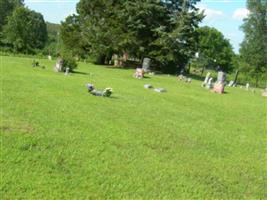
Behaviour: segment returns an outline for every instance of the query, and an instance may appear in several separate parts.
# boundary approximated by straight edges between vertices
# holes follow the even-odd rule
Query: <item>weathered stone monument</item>
[[[69,75],[70,68],[68,66],[65,71],[65,74],[66,76]]]
[[[137,68],[134,74],[134,77],[139,79],[144,78],[144,76],[145,72],[143,68]]]
[[[145,72],[149,72],[150,70],[151,59],[149,58],[144,58],[143,61],[142,68]]]
[[[250,84],[248,82],[246,85],[246,90],[248,91],[250,87]]]
[[[203,83],[202,82],[202,87],[205,87],[207,85],[210,78],[211,73],[209,72],[208,72]]]
[[[48,60],[52,60],[52,56],[50,55],[48,55]]]
[[[89,93],[95,96],[110,97],[113,91],[112,88],[106,88],[102,91],[100,90],[96,90],[93,84],[87,83],[86,86]]]
[[[228,85],[230,87],[234,87],[235,82],[232,80],[231,80]]]
[[[55,69],[56,72],[61,72],[63,69],[63,59],[62,58],[58,58],[54,69]]]
[[[224,86],[226,78],[226,73],[225,73],[221,71],[219,71],[218,74],[217,78],[217,82],[215,84],[213,88],[213,91],[220,94],[224,93]]]
[[[114,66],[117,67],[119,66],[119,59],[117,54],[115,54],[114,56],[113,54]]]
[[[214,78],[209,78],[208,83],[206,85],[207,90],[208,89],[212,89],[213,85],[212,81],[213,79]]]
[[[144,87],[146,89],[152,89],[154,87],[150,84],[145,84]]]
[[[123,56],[123,61],[126,62],[128,60],[129,56],[129,54],[128,53],[124,53]]]
[[[159,93],[163,93],[168,91],[167,90],[163,88],[155,88],[154,91]]]

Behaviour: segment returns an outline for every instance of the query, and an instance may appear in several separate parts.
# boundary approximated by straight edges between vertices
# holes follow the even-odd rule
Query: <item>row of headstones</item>
[[[206,87],[208,89],[213,89],[214,92],[222,94],[223,93],[224,93],[225,82],[226,78],[226,73],[225,73],[221,71],[219,71],[217,76],[217,80],[214,85],[213,82],[213,77],[212,79],[211,74],[209,71],[207,74],[203,83],[202,82],[202,87]]]
[[[222,94],[224,91],[225,84],[226,78],[226,73],[225,73],[221,71],[217,73],[219,74],[218,75],[217,80],[214,85],[213,82],[213,78],[209,76],[211,75],[210,72],[208,72],[203,83],[202,82],[202,87],[206,87],[208,89],[213,89],[213,91]],[[235,82],[231,80],[227,86],[231,87],[235,87],[237,86]],[[267,97],[267,89],[266,87],[262,93],[262,96]],[[245,88],[248,92],[250,89],[250,85],[248,82],[245,87]],[[255,93],[255,89],[251,89],[252,92]],[[243,86],[239,86],[242,88],[243,88]]]

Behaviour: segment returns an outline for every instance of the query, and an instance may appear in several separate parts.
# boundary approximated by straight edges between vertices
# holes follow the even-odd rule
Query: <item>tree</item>
[[[42,51],[43,53],[47,55],[51,55],[56,56],[58,53],[59,45],[61,44],[59,39],[60,26],[61,28],[60,24],[56,24],[47,22],[46,21],[47,31],[48,38],[46,42],[45,47]]]
[[[258,81],[260,77],[267,69],[267,61],[266,57],[267,53],[267,1],[263,0],[247,0],[247,7],[250,12],[249,16],[244,21],[242,28],[245,34],[245,38],[241,45],[240,53],[241,57],[249,66],[246,71],[252,76],[256,78],[256,86],[258,86]]]
[[[33,52],[34,49],[41,49],[44,47],[47,40],[47,29],[46,24],[41,14],[24,7],[19,7],[14,10],[12,15],[8,19],[8,23],[4,29],[4,35],[6,38],[8,43],[12,44],[16,52],[22,52],[26,53]]]
[[[81,0],[77,6],[77,11],[79,15],[79,20],[82,37],[81,37],[86,45],[90,45],[90,53],[94,55],[98,64],[103,64],[110,59],[113,53],[118,51],[118,45],[122,35],[122,24],[119,19],[118,15],[122,8],[124,0],[91,0],[89,1],[85,0]]]
[[[170,16],[169,22],[169,26],[165,31],[161,26],[158,30],[158,34],[161,36],[154,42],[155,46],[155,50],[151,53],[154,55],[155,59],[159,61],[163,67],[163,71],[178,72],[184,70],[189,61],[194,55],[197,50],[197,35],[196,28],[198,28],[198,25],[203,18],[204,17],[203,13],[199,13],[198,9],[194,6],[198,1],[177,1],[174,0],[170,1],[165,1],[168,2],[164,4],[168,9],[168,16]]]
[[[23,0],[0,0],[0,31],[1,31],[3,27],[7,22],[7,17],[11,15],[13,11],[16,7],[24,5],[23,4]]]
[[[234,53],[231,45],[229,41],[229,40],[224,38],[223,34],[214,28],[209,27],[205,26],[206,27],[202,27],[197,30],[199,39],[198,47],[199,51],[199,58],[195,61],[198,62],[203,69],[207,67],[216,70],[218,66],[219,66],[222,71],[223,69],[226,73],[227,72],[231,71],[233,68],[233,61]]]
[[[80,38],[85,38],[85,42],[91,46],[91,51],[98,56],[101,63],[110,58],[113,53],[122,54],[126,51],[130,56],[141,59],[144,57],[150,57],[157,61],[165,69],[170,64],[176,68],[175,66],[184,67],[188,60],[194,53],[196,49],[196,35],[195,29],[203,17],[199,12],[195,5],[199,0],[170,0],[166,1],[152,0],[134,0],[130,1],[118,0],[81,0],[77,6],[77,9],[82,37]]]
[[[65,21],[61,23],[60,30],[60,35],[64,45],[63,49],[64,48],[65,48],[71,52],[72,52],[73,55],[78,55],[84,57],[85,57],[86,53],[90,50],[90,44],[85,41],[85,37],[83,37],[81,30],[81,28],[78,16],[74,15],[70,16],[68,16]]]

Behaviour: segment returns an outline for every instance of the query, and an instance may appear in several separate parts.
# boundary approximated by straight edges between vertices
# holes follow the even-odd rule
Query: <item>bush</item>
[[[70,68],[69,69],[71,73],[74,69],[78,68],[76,67],[78,66],[75,58],[69,54],[64,54],[62,58],[63,60],[63,64],[62,68],[63,66],[62,70],[65,71],[66,71],[66,68]]]

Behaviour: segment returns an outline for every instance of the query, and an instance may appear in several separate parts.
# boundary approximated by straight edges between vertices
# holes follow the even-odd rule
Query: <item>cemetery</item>
[[[137,197],[152,196],[174,198],[181,195],[186,199],[207,197],[211,199],[216,198],[234,199],[243,198],[261,198],[265,194],[263,174],[265,163],[264,157],[266,125],[266,98],[261,96],[262,90],[257,88],[254,94],[238,87],[225,87],[226,94],[217,95],[202,88],[200,80],[193,80],[191,84],[177,82],[177,76],[157,75],[145,75],[151,78],[136,80],[131,77],[135,70],[107,69],[92,64],[80,63],[77,71],[84,73],[72,73],[67,79],[64,73],[55,73],[54,68],[56,60],[37,60],[48,68],[44,70],[35,70],[29,66],[32,62],[30,58],[2,57],[3,64],[1,78],[5,83],[2,87],[4,96],[1,106],[5,112],[0,122],[2,143],[1,153],[6,162],[0,166],[4,174],[1,184],[9,187],[1,192],[11,198],[17,196],[13,191],[18,192],[20,197],[39,199],[44,195],[48,197],[68,199],[74,196],[78,197],[93,196],[86,188],[90,188],[98,197],[123,198]],[[94,96],[104,96],[102,88],[110,85],[114,90],[110,98],[102,98]],[[62,177],[68,177],[68,180],[62,181]],[[225,78],[221,73],[218,78]],[[156,94],[165,91],[164,95]],[[93,72],[94,76],[86,75]],[[38,193],[29,193],[34,190]],[[217,84],[215,79],[212,83]]]
[[[267,2],[247,0],[243,1],[157,0],[100,0],[46,1],[0,0],[0,187],[0,200],[27,199],[112,199],[141,200],[174,199],[189,200],[193,199],[230,200],[244,199],[262,200],[267,199],[267,158],[267,123]]]

